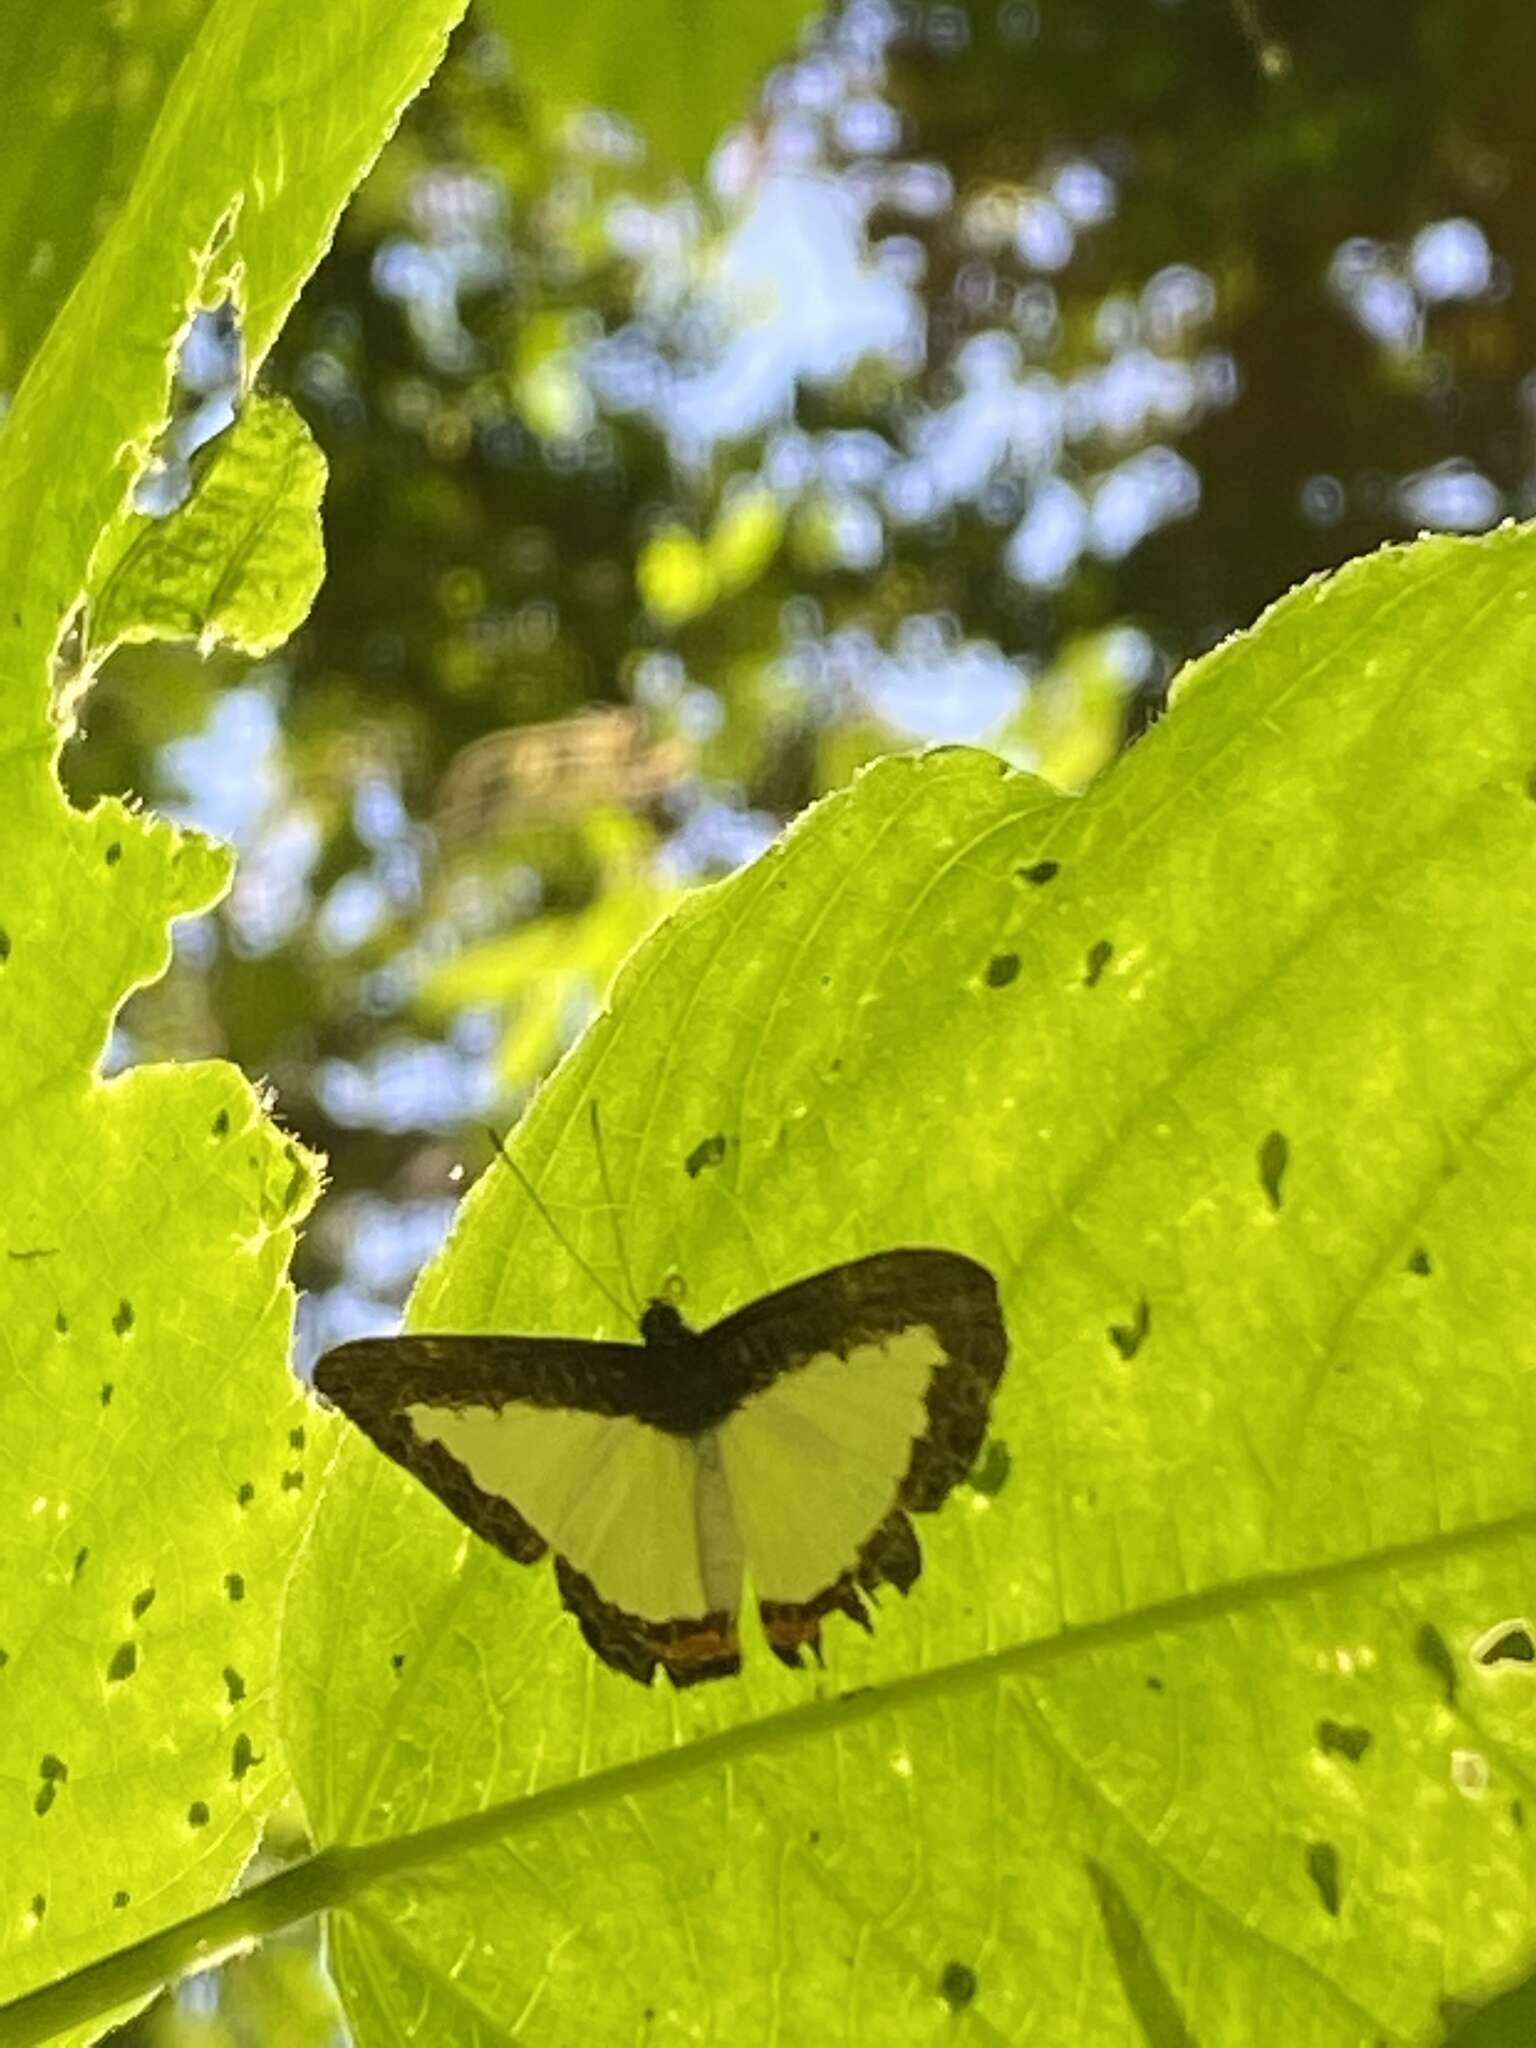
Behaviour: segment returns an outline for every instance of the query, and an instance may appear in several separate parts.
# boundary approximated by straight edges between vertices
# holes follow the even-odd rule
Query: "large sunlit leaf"
[[[117,607],[106,643],[148,627],[266,648],[290,628],[313,583],[314,451],[292,441],[291,416],[252,406],[185,513],[143,540],[128,495],[165,422],[176,342],[197,305],[231,299],[243,324],[249,376],[328,240],[341,204],[441,51],[454,0],[367,4],[327,29],[285,0],[220,0],[200,31],[192,9],[181,67],[139,73],[164,101],[132,128],[139,148],[129,195],[35,357],[0,437],[0,1322],[5,1368],[0,1387],[0,1918],[0,2003],[226,1894],[244,1866],[286,1777],[271,1718],[276,1622],[286,1564],[313,1500],[316,1420],[295,1397],[287,1368],[292,1227],[314,1196],[314,1165],[267,1120],[251,1084],[227,1066],[137,1070],[104,1084],[97,1067],[122,999],[165,970],[172,919],[206,908],[227,885],[223,851],[113,801],[76,813],[58,786],[55,708],[89,677],[70,618]],[[254,433],[276,420],[295,458],[260,516],[225,484]],[[47,122],[7,134],[5,191],[47,159]],[[96,558],[106,532],[131,539],[129,556]],[[289,561],[270,561],[272,533],[285,534]]]
[[[829,1628],[827,1672],[787,1673],[752,1638],[740,1681],[648,1694],[596,1663],[559,1607],[549,1572],[505,1563],[359,1439],[344,1448],[289,1601],[285,1716],[297,1781],[320,1842],[365,1845],[329,1866],[335,1961],[359,2042],[443,2040],[951,2041],[956,2012],[986,2041],[1357,2045],[1437,2039],[1443,1994],[1474,2003],[1517,1972],[1533,1935],[1536,1680],[1525,1629],[1536,1562],[1535,1350],[1524,1283],[1535,1225],[1536,1053],[1528,1001],[1536,975],[1536,534],[1515,531],[1386,553],[1295,594],[1192,671],[1169,718],[1078,800],[961,750],[879,764],[741,875],[687,900],[621,972],[610,1008],[538,1098],[518,1147],[546,1202],[612,1287],[625,1287],[587,1114],[598,1103],[629,1272],[643,1294],[680,1275],[698,1322],[831,1261],[896,1243],[940,1243],[985,1259],[1001,1281],[1014,1351],[976,1482],[922,1527],[926,1570],[907,1603],[886,1599],[873,1640]],[[493,1169],[411,1303],[416,1326],[622,1334],[622,1325],[502,1168]]]

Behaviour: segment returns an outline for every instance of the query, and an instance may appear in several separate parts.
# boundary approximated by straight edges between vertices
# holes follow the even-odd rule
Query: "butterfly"
[[[867,1599],[884,1583],[906,1594],[921,1572],[921,1551],[909,1515],[936,1510],[977,1460],[1008,1348],[994,1277],[978,1261],[949,1250],[905,1247],[839,1264],[756,1299],[705,1329],[691,1330],[672,1301],[653,1299],[639,1318],[640,1344],[550,1336],[426,1333],[348,1341],[326,1352],[314,1368],[315,1388],[479,1536],[522,1565],[553,1553],[559,1593],[590,1647],[612,1668],[648,1685],[659,1667],[678,1688],[735,1674],[742,1666],[738,1619],[749,1575],[768,1645],[789,1666],[820,1650],[821,1622],[834,1611],[869,1629]]]

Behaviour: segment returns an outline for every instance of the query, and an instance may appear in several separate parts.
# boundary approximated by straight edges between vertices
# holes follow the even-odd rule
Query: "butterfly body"
[[[589,1643],[611,1667],[647,1683],[659,1665],[678,1686],[727,1675],[741,1665],[736,1623],[744,1577],[751,1577],[768,1643],[786,1664],[819,1652],[821,1619],[835,1611],[868,1628],[865,1598],[884,1582],[907,1592],[922,1566],[908,1511],[932,1512],[975,1462],[1007,1347],[994,1281],[985,1268],[958,1253],[913,1247],[852,1260],[762,1297],[703,1330],[691,1329],[671,1302],[653,1299],[640,1318],[641,1344],[485,1333],[355,1340],[328,1353],[316,1367],[315,1386],[476,1532],[522,1564],[554,1550],[559,1590]]]

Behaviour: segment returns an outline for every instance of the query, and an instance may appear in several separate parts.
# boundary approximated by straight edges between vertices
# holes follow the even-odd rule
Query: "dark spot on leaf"
[[[392,1653],[390,1661],[392,1668],[397,1675],[403,1669],[406,1662],[405,1653]]]
[[[649,2005],[644,2007],[642,2017],[647,2023],[655,2019],[655,2008]]]
[[[1259,1147],[1257,1158],[1259,1179],[1273,1210],[1278,1212],[1282,1205],[1282,1186],[1289,1159],[1288,1141],[1283,1133],[1277,1130],[1269,1132]]]
[[[49,1811],[56,1798],[58,1788],[56,1783],[50,1780],[41,1785],[34,1799],[34,1813],[40,1818]]]
[[[1060,871],[1059,862],[1047,859],[1043,859],[1029,866],[1020,867],[1017,871],[1019,877],[1037,886],[1047,884],[1056,877]]]
[[[245,1586],[242,1574],[234,1572],[225,1575],[224,1585],[227,1596],[233,1602],[238,1602],[244,1599]]]
[[[970,1474],[967,1482],[973,1490],[989,1497],[995,1497],[1006,1483],[1011,1473],[1011,1455],[1005,1441],[994,1437],[987,1441]]]
[[[1017,978],[1020,971],[1020,955],[1011,952],[996,955],[990,961],[986,970],[985,977],[988,987],[1001,988],[1009,985]]]
[[[9,959],[11,952],[11,943],[8,933],[0,927],[0,965],[4,964]]]
[[[69,1774],[68,1765],[54,1753],[44,1753],[39,1762],[39,1776],[45,1780],[67,1781]]]
[[[156,1596],[156,1589],[151,1586],[143,1589],[135,1595],[131,1604],[132,1615],[135,1620],[140,1619],[154,1603]]]
[[[290,1448],[301,1451],[305,1446],[306,1438],[304,1429],[302,1425],[290,1430],[288,1438]]]
[[[1525,1825],[1525,1813],[1523,1803],[1518,1797],[1511,1801],[1510,1808],[1510,1817],[1515,1826],[1523,1829]]]
[[[727,1142],[723,1134],[717,1133],[700,1141],[686,1157],[685,1168],[690,1178],[696,1178],[702,1171],[720,1164],[726,1154]]]
[[[1433,1624],[1425,1623],[1419,1630],[1415,1639],[1415,1654],[1419,1662],[1441,1682],[1445,1703],[1454,1706],[1457,1689],[1457,1675],[1454,1661],[1443,1637]]]
[[[286,1470],[282,1476],[282,1490],[287,1491],[294,1491],[302,1488],[304,1483],[304,1473],[300,1470]]]
[[[187,1824],[195,1828],[199,1828],[207,1825],[210,1817],[208,1805],[201,1801],[194,1801],[189,1807],[187,1814]]]
[[[252,1482],[246,1481],[241,1484],[237,1491],[237,1504],[243,1507],[249,1504],[254,1497],[255,1489]]]
[[[106,1676],[109,1682],[115,1683],[124,1681],[133,1675],[137,1667],[138,1649],[132,1641],[125,1641],[115,1650],[107,1668]]]
[[[821,1837],[819,1829],[811,1829],[808,1834],[808,1841],[813,1846],[819,1845]]]
[[[1144,1295],[1138,1301],[1132,1321],[1128,1324],[1116,1324],[1109,1327],[1108,1335],[1120,1357],[1127,1362],[1135,1357],[1149,1333],[1150,1325],[1150,1306]]]
[[[101,1385],[99,1392],[99,1402],[102,1407],[110,1406],[114,1391],[114,1383],[106,1382]]]
[[[1089,988],[1096,987],[1115,950],[1110,940],[1102,939],[1094,944],[1089,950],[1085,960],[1084,985]]]
[[[106,847],[104,858],[108,866],[114,866],[120,861],[122,854],[121,842],[113,841]]]
[[[232,1748],[231,1776],[237,1782],[243,1779],[250,1769],[265,1760],[254,1752],[249,1736],[242,1731],[236,1738]]]
[[[41,1921],[46,1914],[47,1906],[46,1895],[39,1893],[33,1896],[31,1904],[32,1917],[37,1921]]]
[[[54,1325],[56,1332],[61,1335],[66,1334],[69,1327],[68,1319],[62,1311],[58,1311],[55,1316]]]
[[[116,1334],[121,1338],[133,1327],[134,1313],[131,1303],[125,1298],[120,1301],[118,1308],[113,1317],[112,1326]]]
[[[77,1552],[73,1561],[72,1578],[78,1580],[89,1556],[89,1550],[88,1546],[82,1546]]]
[[[244,1699],[246,1692],[246,1686],[242,1675],[233,1667],[226,1666],[223,1673],[229,1703],[234,1706]]]
[[[1429,1254],[1423,1247],[1416,1247],[1406,1262],[1406,1269],[1411,1273],[1421,1277],[1428,1277],[1433,1270]]]
[[[1158,1693],[1165,1691],[1165,1682],[1161,1677],[1149,1674],[1146,1678],[1145,1683],[1148,1690]]]
[[[1501,1627],[1474,1647],[1473,1654],[1476,1662],[1484,1667],[1502,1663],[1530,1664],[1536,1661],[1536,1645],[1527,1626],[1520,1621]]]
[[[214,1137],[222,1137],[228,1134],[230,1123],[229,1112],[225,1109],[221,1109],[216,1115],[212,1123],[211,1132]]]
[[[979,1986],[975,1971],[961,1962],[952,1960],[945,1965],[939,1979],[939,1994],[954,2013],[969,2007],[976,1997]]]
[[[1325,1717],[1316,1726],[1316,1742],[1325,1753],[1340,1755],[1352,1763],[1359,1762],[1369,1747],[1373,1738],[1370,1730],[1363,1727],[1343,1724]]]
[[[8,1649],[0,1648],[0,1669],[3,1669],[10,1661]]]
[[[1339,1914],[1341,1897],[1339,1860],[1337,1851],[1332,1843],[1324,1841],[1308,1844],[1305,1862],[1307,1873],[1316,1888],[1325,1910],[1334,1918]]]
[[[120,1910],[126,1908],[130,1902],[130,1894],[124,1890],[119,1890],[113,1894],[112,1904],[114,1908]]]

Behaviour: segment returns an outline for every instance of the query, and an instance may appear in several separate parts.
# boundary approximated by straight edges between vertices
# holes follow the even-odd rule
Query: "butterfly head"
[[[663,1348],[681,1345],[693,1334],[674,1301],[657,1297],[649,1302],[639,1320],[640,1334],[645,1345]]]

